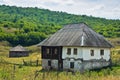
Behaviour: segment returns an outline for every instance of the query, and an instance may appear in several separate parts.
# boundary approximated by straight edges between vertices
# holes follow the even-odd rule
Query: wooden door
[[[58,60],[58,70],[62,70],[63,68],[63,60]]]

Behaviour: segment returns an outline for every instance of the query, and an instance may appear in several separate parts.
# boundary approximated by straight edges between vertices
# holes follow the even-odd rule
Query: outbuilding
[[[9,57],[24,57],[29,56],[29,51],[27,49],[20,45],[17,46],[12,48],[11,48],[9,52]]]
[[[88,69],[93,69],[105,67],[109,66],[111,62],[110,50],[113,46],[101,35],[92,30],[88,25],[84,23],[79,23],[81,24],[70,24],[66,25],[61,29],[54,34],[38,44],[41,48],[42,58],[42,68],[45,69],[51,69],[66,70],[71,69],[76,71],[80,71]]]

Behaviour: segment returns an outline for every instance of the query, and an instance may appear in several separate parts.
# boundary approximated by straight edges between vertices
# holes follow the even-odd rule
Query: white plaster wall
[[[96,59],[101,59],[101,58],[105,59],[107,62],[110,58],[110,49],[108,48],[97,48],[83,47],[63,47],[62,54],[62,59],[69,58],[73,58],[78,59],[79,58],[83,58],[83,60],[87,60]],[[77,48],[78,52],[77,55],[74,55],[73,52],[74,48]],[[67,48],[71,48],[71,55],[68,55],[67,52]],[[100,51],[101,49],[104,50],[104,55],[102,56],[100,55]],[[94,50],[94,56],[91,56],[90,51],[90,50]]]
[[[104,60],[105,58],[107,62],[110,58],[110,49],[106,48],[105,51],[103,58]]]
[[[83,60],[87,60],[96,59],[101,59],[102,58],[106,60],[107,62],[110,58],[110,49],[108,48],[83,48]],[[104,55],[102,56],[100,55],[100,51],[101,49],[104,50]],[[90,50],[94,50],[94,56],[91,56],[90,51]]]
[[[67,47],[63,47],[62,53],[62,57],[63,59],[68,58],[76,58],[74,59],[82,58],[82,47]],[[71,48],[71,54],[69,56],[67,53],[67,48]],[[73,52],[74,48],[77,48],[78,54],[77,52],[77,56],[76,54],[75,56]]]
[[[83,60],[98,59],[100,59],[99,53],[99,49],[95,48],[83,48]],[[90,50],[94,50],[94,56],[91,56],[90,51]]]
[[[101,59],[102,58],[106,60],[107,62],[110,58],[110,49],[108,48],[85,48],[81,49],[83,50],[83,60],[87,60],[96,59]],[[104,55],[102,56],[100,55],[100,51],[101,49],[104,50]],[[91,57],[90,50],[94,50],[94,56],[92,56]]]

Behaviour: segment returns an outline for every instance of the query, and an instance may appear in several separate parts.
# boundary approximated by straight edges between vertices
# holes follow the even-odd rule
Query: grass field
[[[82,74],[79,72],[71,73],[73,72],[59,71],[43,71],[41,65],[41,56],[39,50],[40,49],[35,46],[26,47],[31,51],[29,52],[31,52],[29,57],[15,58],[9,58],[8,55],[10,47],[9,43],[5,42],[1,42],[0,45],[0,80],[120,80],[120,46],[116,46],[115,48],[111,50],[111,56],[113,61],[113,65],[112,69],[108,68],[99,70],[100,71],[85,71],[84,74]],[[36,62],[37,59],[39,61],[39,65],[37,67],[36,64],[37,63],[29,64],[29,62]],[[27,63],[28,61],[28,65],[24,65],[23,61],[24,59]]]

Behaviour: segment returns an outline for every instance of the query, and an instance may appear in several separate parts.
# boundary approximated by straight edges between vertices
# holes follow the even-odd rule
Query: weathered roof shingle
[[[28,50],[20,45],[17,46],[12,48],[11,47],[10,51],[28,51]]]
[[[51,36],[40,43],[39,42],[38,46],[80,46],[87,47],[85,46],[90,47],[109,47],[109,48],[113,46],[109,43],[109,42],[105,40],[103,36],[97,33],[90,28],[85,23],[82,23],[78,24],[70,24],[65,26],[57,32]]]

